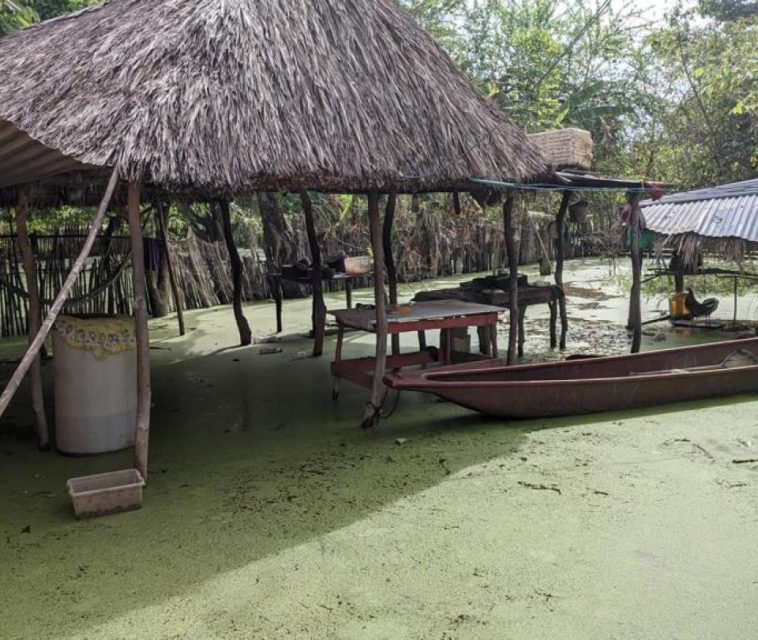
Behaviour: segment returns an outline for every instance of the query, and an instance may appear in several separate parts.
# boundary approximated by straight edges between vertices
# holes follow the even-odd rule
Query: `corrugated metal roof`
[[[656,202],[648,201],[641,204],[648,229],[664,235],[674,235],[692,233],[709,238],[738,238],[752,242],[758,242],[758,179],[667,196]]]

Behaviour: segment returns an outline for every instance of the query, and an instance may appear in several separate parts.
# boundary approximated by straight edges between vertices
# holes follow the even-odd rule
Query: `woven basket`
[[[562,129],[532,134],[528,136],[531,141],[536,144],[547,157],[552,166],[556,168],[577,167],[585,169],[591,169],[593,153],[593,143],[591,134],[587,131],[573,128]]]

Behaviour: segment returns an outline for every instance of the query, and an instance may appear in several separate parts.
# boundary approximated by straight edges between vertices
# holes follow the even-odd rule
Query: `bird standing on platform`
[[[710,317],[717,309],[719,305],[719,301],[714,298],[709,298],[699,302],[696,298],[692,288],[688,288],[685,303],[687,310],[692,318],[703,317]]]

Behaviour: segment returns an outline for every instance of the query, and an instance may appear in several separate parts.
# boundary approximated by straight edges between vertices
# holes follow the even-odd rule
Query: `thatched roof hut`
[[[117,167],[122,177],[136,177],[178,191],[191,191],[204,196],[227,196],[251,191],[307,188],[328,191],[398,190],[411,192],[468,189],[470,178],[506,179],[521,182],[546,174],[547,161],[538,148],[467,80],[445,53],[393,0],[238,0],[110,0],[101,5],[0,38],[0,188],[72,170],[71,160],[93,167]]]

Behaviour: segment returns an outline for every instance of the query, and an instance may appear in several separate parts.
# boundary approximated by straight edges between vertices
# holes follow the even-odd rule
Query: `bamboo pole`
[[[148,451],[151,403],[150,359],[144,252],[143,237],[140,216],[140,181],[130,181],[128,187],[128,218],[132,257],[133,273],[134,308],[137,350],[137,413],[135,429],[135,441],[134,464],[146,483],[148,478]]]
[[[313,357],[320,357],[323,353],[326,322],[326,307],[323,296],[323,281],[321,255],[316,227],[312,201],[307,191],[302,189],[300,193],[306,224],[306,228],[312,261],[311,282],[313,298],[312,303],[312,325],[314,340]]]
[[[177,283],[170,246],[168,240],[168,213],[159,199],[156,212],[157,214],[158,227],[161,241],[165,249],[165,254],[171,290],[176,310],[180,336],[186,335],[186,328],[184,320],[182,298]]]
[[[19,245],[26,277],[29,301],[28,308],[28,340],[30,347],[41,326],[41,310],[37,276],[36,262],[28,233],[29,199],[27,190],[21,190],[17,206],[16,225]],[[35,415],[37,444],[40,450],[50,449],[49,431],[44,404],[44,394],[42,376],[41,358],[38,354],[34,359],[30,371],[30,382],[33,411]]]
[[[392,249],[392,233],[395,216],[397,197],[395,193],[391,193],[388,197],[383,225],[383,243],[384,257],[387,274],[389,293],[389,301],[391,305],[398,305],[398,285],[397,272]],[[391,336],[392,352],[394,356],[400,354],[400,336],[396,334]]]
[[[384,251],[379,206],[379,196],[378,191],[372,190],[368,195],[368,207],[372,248],[374,263],[375,326],[376,344],[375,363],[371,396],[366,408],[362,425],[365,429],[372,427],[378,422],[381,407],[386,391],[383,380],[386,369],[388,325],[386,311],[384,279]]]
[[[629,193],[627,198],[631,208],[630,220],[632,272],[633,280],[630,298],[629,327],[633,331],[631,353],[639,353],[641,346],[641,333],[642,329],[641,316],[641,277],[642,263],[639,242],[640,228],[639,201],[641,196],[637,193]]]
[[[503,217],[505,241],[508,256],[509,278],[509,335],[507,357],[507,364],[512,365],[516,363],[519,328],[518,290],[518,257],[516,253],[513,223],[513,212],[515,201],[515,194],[509,191],[503,204]]]
[[[247,346],[252,344],[252,332],[243,311],[242,300],[242,263],[233,236],[231,221],[230,205],[228,200],[221,200],[219,203],[222,216],[223,233],[228,251],[231,264],[233,285],[233,310],[240,337],[240,346]]]
[[[555,284],[563,290],[563,273],[565,249],[564,244],[564,229],[566,216],[571,196],[571,191],[564,191],[557,219],[556,267],[555,274]],[[566,347],[566,337],[568,329],[568,323],[566,303],[566,298],[563,294],[559,300],[559,312],[561,324],[560,349],[565,351]]]
[[[45,341],[71,290],[74,286],[92,249],[98,232],[102,224],[105,213],[110,202],[118,180],[118,171],[114,169],[99,208],[91,224],[87,238],[82,249],[39,330],[29,347],[24,357],[0,396],[0,418],[3,415],[24,377],[37,357]]]

